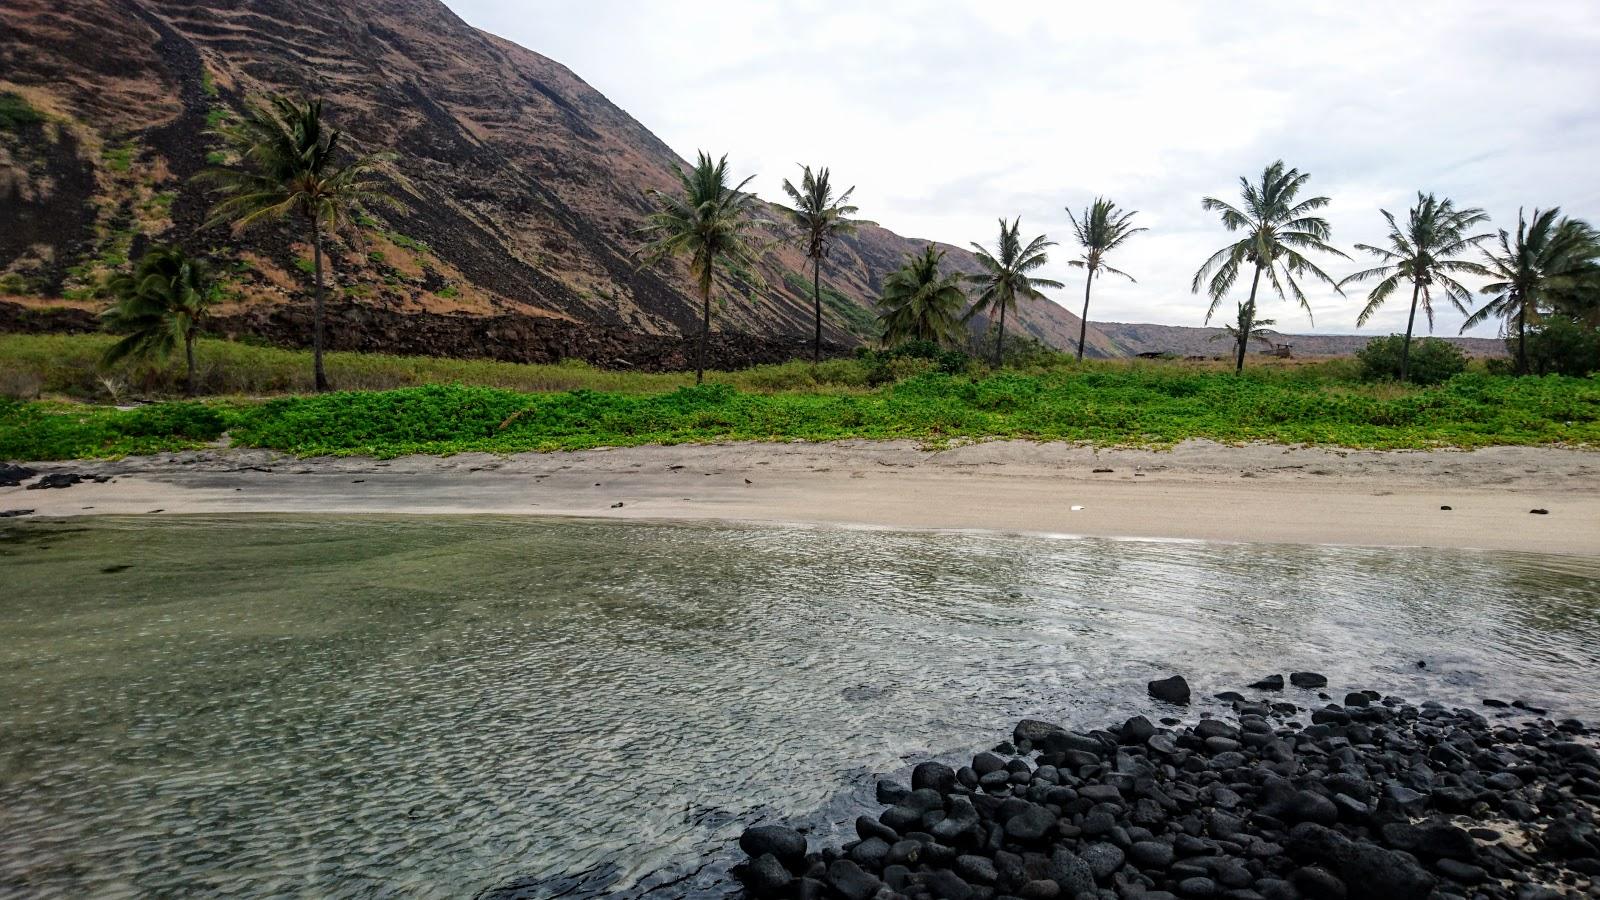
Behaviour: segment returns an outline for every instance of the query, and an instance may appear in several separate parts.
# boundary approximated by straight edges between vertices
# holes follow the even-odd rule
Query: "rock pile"
[[[739,842],[750,861],[735,868],[753,897],[1071,900],[1075,898],[1232,898],[1236,900],[1399,900],[1592,896],[1600,892],[1600,834],[1594,825],[1600,800],[1600,762],[1589,729],[1577,720],[1554,722],[1492,700],[1496,723],[1473,711],[1359,691],[1317,708],[1224,692],[1234,715],[1189,723],[1137,716],[1111,728],[1078,733],[1048,722],[1023,720],[1011,738],[958,769],[930,761],[914,767],[910,786],[879,781],[876,798],[889,808],[855,822],[859,839],[837,848],[809,849],[804,834],[779,824],[749,828]],[[1295,673],[1290,683],[1320,687],[1327,681],[1314,673]],[[1165,680],[1151,688],[1174,697],[1188,692]],[[1256,684],[1281,691],[1283,678],[1275,675]]]

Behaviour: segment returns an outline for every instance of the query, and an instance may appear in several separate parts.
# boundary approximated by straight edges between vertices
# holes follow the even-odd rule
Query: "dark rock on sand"
[[[1283,689],[1285,682],[1282,674],[1273,674],[1249,685],[1250,688],[1256,690],[1268,690],[1277,691]]]
[[[38,474],[35,470],[23,466],[8,464],[0,464],[0,487],[13,487],[17,486]]]
[[[1305,689],[1315,689],[1325,687],[1328,683],[1328,679],[1319,673],[1309,672],[1296,672],[1289,675],[1290,684]]]
[[[25,489],[30,490],[67,488],[83,482],[86,478],[75,473],[53,473],[42,476],[32,483],[27,485]]]

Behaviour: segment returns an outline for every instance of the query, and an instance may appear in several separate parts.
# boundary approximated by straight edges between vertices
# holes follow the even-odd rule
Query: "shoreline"
[[[1058,443],[994,441],[929,452],[910,441],[824,443],[685,444],[498,456],[477,453],[386,460],[358,457],[298,458],[266,451],[221,449],[101,461],[27,464],[38,472],[109,476],[113,480],[58,489],[0,488],[0,510],[31,509],[34,516],[269,513],[342,514],[468,514],[813,524],[932,530],[982,530],[1116,538],[1483,549],[1600,557],[1600,452],[1547,447],[1499,447],[1475,450],[1369,451],[1189,441],[1169,450],[1103,449]]]

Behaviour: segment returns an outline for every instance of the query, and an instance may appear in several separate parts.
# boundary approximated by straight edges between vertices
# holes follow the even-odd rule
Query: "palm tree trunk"
[[[1262,266],[1257,262],[1248,301],[1240,322],[1240,333],[1238,337],[1238,345],[1236,353],[1236,375],[1241,374],[1253,324],[1256,307],[1255,303]]]
[[[194,349],[194,333],[191,329],[185,332],[185,350],[187,369],[186,375],[185,390],[187,396],[191,397],[195,396],[196,390],[195,376],[196,368]]]
[[[1517,374],[1522,375],[1528,374],[1526,350],[1526,308],[1518,314],[1518,351]]]
[[[696,385],[702,384],[706,364],[711,322],[711,291],[712,281],[709,275],[702,279],[701,287],[703,300],[703,323],[697,352],[696,373]]]
[[[820,257],[815,257],[813,261],[814,265],[814,296],[815,330],[813,352],[813,365],[820,364],[822,333],[822,312],[820,296]]]
[[[1077,361],[1081,362],[1084,356],[1087,322],[1090,298],[1090,291],[1094,272],[1094,268],[1088,268],[1086,277],[1083,312],[1080,321],[1080,335],[1077,350]]]
[[[324,346],[324,288],[322,254],[322,240],[320,223],[314,214],[311,218],[314,258],[314,320],[313,341],[314,363],[314,387],[317,392],[325,392],[330,388],[325,372],[323,356]]]
[[[1400,369],[1399,380],[1402,385],[1407,382],[1409,349],[1413,333],[1415,316],[1420,288],[1420,282],[1414,280],[1414,287],[1407,328],[1403,345]]]
[[[1000,312],[996,342],[994,365],[995,369],[1000,369],[1003,365],[1003,347],[1005,332],[1006,305],[1003,301],[1000,306]]]

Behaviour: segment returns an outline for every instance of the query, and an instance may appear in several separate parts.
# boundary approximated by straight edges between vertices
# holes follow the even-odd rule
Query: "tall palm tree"
[[[803,166],[802,183],[798,188],[786,178],[781,186],[794,205],[785,210],[790,222],[797,229],[807,257],[813,262],[814,325],[813,362],[820,363],[822,336],[822,304],[820,290],[820,266],[837,237],[856,231],[856,224],[848,219],[859,210],[849,202],[854,186],[833,197],[829,168],[822,167],[814,173],[810,166]]]
[[[214,132],[237,157],[236,164],[208,169],[198,177],[217,188],[223,197],[212,208],[207,225],[227,224],[240,231],[263,222],[292,219],[303,226],[314,253],[314,371],[316,391],[329,389],[323,362],[325,309],[323,264],[325,235],[353,223],[355,213],[367,204],[394,205],[377,176],[379,164],[389,158],[386,154],[361,156],[342,166],[337,164],[343,133],[322,123],[322,101],[273,96],[264,101],[247,102],[244,117],[223,125]]]
[[[1478,262],[1454,258],[1492,236],[1489,232],[1469,236],[1467,231],[1489,220],[1487,214],[1479,208],[1456,209],[1451,199],[1437,200],[1433,194],[1417,193],[1417,205],[1410,209],[1407,224],[1402,228],[1388,210],[1380,210],[1389,225],[1389,248],[1356,243],[1355,248],[1380,258],[1384,264],[1353,274],[1340,281],[1340,286],[1376,278],[1381,279],[1368,295],[1368,301],[1358,317],[1358,326],[1364,326],[1403,281],[1410,281],[1413,289],[1400,366],[1400,383],[1407,381],[1409,352],[1418,306],[1425,312],[1430,334],[1435,323],[1431,292],[1436,285],[1460,313],[1467,315],[1472,292],[1453,278],[1458,273],[1487,277],[1491,273]]]
[[[1085,211],[1080,222],[1069,207],[1067,211],[1077,239],[1083,251],[1079,258],[1069,261],[1068,266],[1086,269],[1083,313],[1081,317],[1077,359],[1082,361],[1084,354],[1091,286],[1096,274],[1102,270],[1135,281],[1132,276],[1104,263],[1105,255],[1122,244],[1132,235],[1148,229],[1133,226],[1131,221],[1136,211],[1122,211],[1110,199],[1097,198]]]
[[[961,285],[964,279],[960,273],[941,274],[939,269],[946,254],[929,243],[921,254],[908,255],[901,267],[886,277],[878,303],[884,345],[889,346],[908,341],[929,341],[944,345],[955,343],[961,334],[961,310],[967,299]]]
[[[743,190],[753,176],[730,188],[727,155],[716,161],[701,150],[693,170],[675,169],[681,188],[677,194],[652,189],[650,196],[658,209],[649,215],[641,234],[649,240],[642,251],[646,264],[653,264],[671,256],[685,256],[703,300],[703,324],[697,349],[696,384],[703,382],[711,322],[711,295],[717,267],[753,263],[757,254],[750,233],[755,221],[756,198]]]
[[[1014,309],[1018,298],[1032,300],[1043,299],[1042,288],[1061,289],[1063,285],[1056,281],[1028,275],[1048,263],[1046,248],[1056,245],[1042,234],[1024,245],[1020,238],[1020,216],[1015,221],[1008,225],[1003,218],[999,220],[1000,236],[995,253],[976,243],[972,244],[978,262],[984,270],[981,274],[967,275],[966,280],[980,287],[980,291],[962,321],[969,320],[979,313],[985,313],[994,321],[998,312],[994,364],[997,368],[1002,365],[1005,324],[1008,311]]]
[[[1242,371],[1248,340],[1257,311],[1256,298],[1263,271],[1280,299],[1294,298],[1310,316],[1311,308],[1294,276],[1309,274],[1341,291],[1331,278],[1299,251],[1314,250],[1348,258],[1345,254],[1327,244],[1332,232],[1326,219],[1311,214],[1331,202],[1323,195],[1296,203],[1298,193],[1310,176],[1279,161],[1266,167],[1258,184],[1240,177],[1242,208],[1208,196],[1201,201],[1204,210],[1219,212],[1222,223],[1229,232],[1244,231],[1244,237],[1214,253],[1196,273],[1190,288],[1198,294],[1204,284],[1211,301],[1204,321],[1208,322],[1235,282],[1244,264],[1254,268],[1249,299],[1244,303],[1236,353],[1236,373]]]
[[[1600,255],[1600,233],[1583,221],[1560,216],[1559,207],[1545,210],[1535,209],[1530,222],[1519,209],[1518,229],[1514,237],[1503,229],[1498,232],[1499,250],[1485,250],[1490,277],[1499,279],[1481,289],[1493,298],[1463,323],[1462,333],[1494,316],[1503,319],[1508,332],[1514,326],[1517,334],[1517,370],[1520,375],[1527,372],[1526,338],[1528,326],[1540,322],[1542,305],[1551,294],[1572,288],[1579,280],[1589,277],[1596,257]]]
[[[125,358],[166,359],[181,345],[186,361],[185,393],[192,397],[196,391],[194,341],[216,297],[209,267],[202,260],[191,258],[178,247],[151,247],[140,259],[133,272],[116,275],[105,286],[116,302],[101,315],[108,330],[127,335],[106,350],[102,361],[108,365]]]

